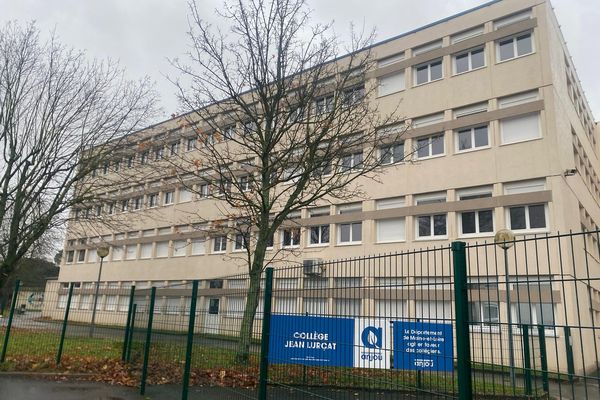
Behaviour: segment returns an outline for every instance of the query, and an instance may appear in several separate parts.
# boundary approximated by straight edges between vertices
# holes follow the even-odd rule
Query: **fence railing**
[[[599,231],[519,238],[503,248],[493,243],[455,243],[446,246],[267,270],[253,286],[247,274],[159,287],[114,287],[109,284],[99,287],[100,302],[94,299],[96,286],[72,284],[45,295],[43,310],[20,313],[16,299],[0,327],[1,363],[17,368],[49,364],[74,366],[84,360],[112,361],[126,368],[133,382],[150,395],[161,383],[181,383],[183,399],[188,397],[189,389],[212,385],[222,387],[230,398],[305,398],[310,395],[322,398],[340,398],[340,391],[364,397],[381,392],[400,398],[407,392],[431,396],[462,399],[490,396],[542,398],[546,396],[596,398],[600,395],[599,383],[600,307],[600,264]],[[239,335],[248,300],[257,304],[246,358],[240,359]],[[97,303],[94,325],[91,307]],[[18,298],[18,282],[12,299]]]

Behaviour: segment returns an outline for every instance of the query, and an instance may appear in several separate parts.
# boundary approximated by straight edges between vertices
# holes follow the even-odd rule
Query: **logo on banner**
[[[389,322],[384,319],[360,318],[356,318],[355,321],[354,366],[362,368],[380,368],[385,369],[390,367],[391,345],[391,332]]]
[[[367,326],[362,332],[361,338],[363,346],[370,349],[382,348],[382,328],[373,326]]]

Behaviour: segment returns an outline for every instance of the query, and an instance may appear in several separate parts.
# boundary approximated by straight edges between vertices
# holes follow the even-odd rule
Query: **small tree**
[[[39,248],[41,238],[53,229],[64,225],[68,217],[68,209],[91,201],[103,191],[91,175],[119,145],[124,136],[141,126],[154,112],[154,93],[148,81],[132,82],[125,79],[123,72],[114,62],[86,62],[85,54],[62,46],[54,36],[47,43],[40,40],[38,31],[34,24],[23,26],[12,22],[0,29],[0,142],[4,152],[0,161],[0,287],[1,290],[21,259]]]
[[[198,150],[173,163],[186,178],[190,171],[204,182],[200,195],[218,198],[231,239],[238,241],[237,247],[245,248],[250,284],[241,325],[240,338],[236,356],[238,362],[248,362],[251,335],[258,302],[261,272],[279,253],[267,251],[277,230],[289,223],[290,216],[304,208],[320,203],[355,198],[362,195],[360,178],[376,178],[383,160],[380,149],[397,141],[405,130],[393,111],[383,116],[372,99],[377,88],[366,80],[367,73],[375,67],[370,47],[373,35],[353,34],[351,47],[343,57],[338,58],[338,43],[329,26],[309,26],[310,15],[304,0],[240,1],[227,3],[218,14],[229,28],[228,34],[202,20],[197,5],[190,2],[191,21],[189,34],[192,45],[188,64],[176,60],[172,63],[182,73],[184,83],[177,82],[182,104],[190,111],[181,120],[196,140]]]

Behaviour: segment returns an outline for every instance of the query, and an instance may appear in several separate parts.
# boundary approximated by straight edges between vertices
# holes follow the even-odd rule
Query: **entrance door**
[[[218,334],[219,332],[219,318],[220,298],[209,298],[207,304],[207,310],[205,314],[204,326],[203,333]]]

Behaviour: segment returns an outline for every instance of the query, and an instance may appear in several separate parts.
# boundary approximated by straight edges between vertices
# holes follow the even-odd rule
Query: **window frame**
[[[485,44],[484,44],[453,54],[452,57],[452,67],[453,75],[451,76],[456,76],[481,69],[487,67],[486,53],[485,48]],[[480,49],[483,53],[483,65],[478,67],[473,68],[472,63],[472,53]],[[468,65],[468,69],[464,71],[460,72],[457,71],[457,57],[467,54]]]
[[[402,142],[398,142],[381,146],[379,148],[379,161],[381,165],[392,165],[404,162],[406,157],[405,148],[405,143],[403,140]],[[395,160],[395,148],[400,146],[402,147],[402,160]],[[384,156],[389,150],[389,157],[390,161],[388,162],[383,161]]]
[[[542,132],[541,119],[541,115],[540,111],[535,111],[537,112],[528,113],[510,117],[498,119],[500,134],[500,146],[510,145],[514,144],[523,143],[535,140],[539,140],[543,137]],[[525,117],[535,115],[537,118],[537,136],[520,140],[507,142],[505,140],[503,121],[514,120]]]
[[[416,148],[414,152],[415,156],[417,160],[423,160],[435,158],[442,157],[446,155],[445,132],[441,132],[443,133],[438,133],[431,135],[413,139],[417,144]],[[420,148],[418,144],[420,140],[425,140],[423,139],[428,139],[428,144],[427,146],[429,155],[422,157],[420,157],[418,153]],[[440,136],[443,147],[442,153],[432,154],[433,148],[433,139]]]
[[[325,247],[330,245],[331,237],[331,224],[321,224],[319,225],[313,225],[308,228],[308,234],[307,247]],[[313,234],[313,229],[316,229],[318,240],[318,242],[314,243],[312,242]],[[323,231],[326,227],[328,231],[327,234],[327,242],[323,242]]]
[[[163,195],[163,206],[174,204],[175,195],[175,191],[165,191]]]
[[[443,57],[441,57],[413,66],[413,86],[415,87],[442,80],[444,79],[444,68]],[[439,61],[441,72],[441,76],[436,79],[431,79],[431,66]],[[427,81],[419,83],[418,80],[418,69],[423,66],[427,66],[427,74],[428,78]]]
[[[529,203],[531,204],[526,204],[510,206],[505,206],[505,216],[508,228],[518,234],[525,233],[542,233],[549,232],[549,214],[548,203]],[[544,220],[545,226],[541,228],[530,228],[531,224],[529,208],[531,206],[540,206],[541,204],[544,208]],[[515,208],[519,208],[524,206],[525,214],[525,228],[519,229],[513,227],[512,222],[510,216],[510,210]]]
[[[448,211],[443,213],[433,213],[417,215],[414,216],[415,226],[415,241],[432,240],[443,240],[448,238]],[[441,235],[435,235],[435,219],[434,217],[443,215],[445,218],[445,234]],[[419,234],[420,220],[421,217],[429,217],[430,236],[422,236]]]
[[[455,153],[465,153],[487,149],[491,148],[489,123],[484,124],[474,125],[474,126],[459,128],[454,131],[455,140]],[[482,127],[486,127],[487,144],[483,146],[475,146],[475,130]],[[469,131],[470,131],[470,137],[472,146],[467,149],[460,149],[460,144],[459,133]]]
[[[225,235],[220,235],[212,238],[212,254],[221,254],[226,253],[227,249],[227,236]],[[217,250],[217,246],[218,244],[218,248]]]
[[[336,224],[337,228],[337,244],[342,246],[347,245],[357,245],[362,244],[362,221],[354,221],[341,223]],[[343,226],[349,226],[349,241],[342,241],[342,236],[341,231]],[[354,240],[353,230],[353,226],[360,223],[360,240]]]
[[[281,248],[283,249],[296,248],[300,248],[301,236],[301,232],[300,227],[292,227],[288,228],[283,228],[281,231]],[[286,232],[290,232],[289,233],[290,244],[286,244]]]
[[[494,44],[496,53],[496,64],[497,64],[524,57],[536,53],[535,38],[533,30],[521,32],[501,38],[496,40]],[[527,35],[528,33],[530,36],[531,48],[531,52],[523,54],[518,55],[517,38]],[[501,60],[500,48],[500,44],[509,40],[512,40],[513,57]]]
[[[458,227],[458,233],[459,237],[469,238],[474,237],[493,236],[495,232],[496,225],[494,208],[485,208],[481,209],[462,211],[457,213],[457,217],[458,219],[457,223]],[[488,232],[481,232],[479,223],[480,219],[479,213],[485,211],[491,211],[492,219],[492,230]],[[475,213],[475,225],[476,231],[472,233],[465,233],[463,229],[463,224],[462,215],[466,213]]]

